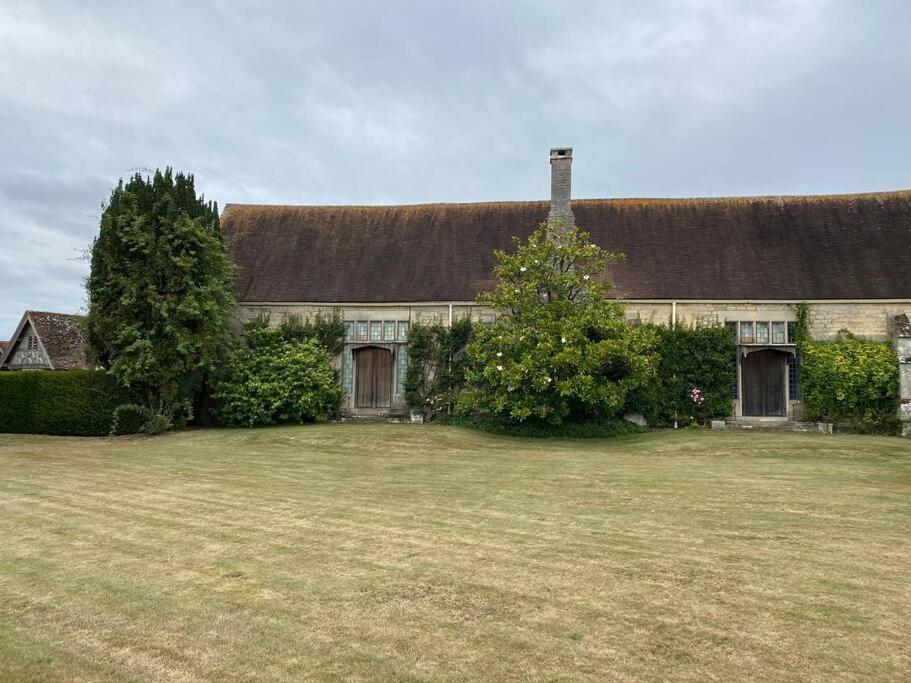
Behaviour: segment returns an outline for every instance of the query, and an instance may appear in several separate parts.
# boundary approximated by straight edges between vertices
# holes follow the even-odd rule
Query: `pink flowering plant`
[[[622,257],[605,251],[590,241],[588,234],[577,229],[561,231],[550,240],[544,224],[524,242],[516,238],[514,253],[496,252],[495,289],[479,296],[478,303],[494,308],[498,315],[492,324],[478,326],[466,350],[466,388],[459,397],[458,410],[462,415],[483,414],[508,422],[536,421],[557,424],[567,419],[607,418],[621,414],[629,391],[653,379],[656,362],[651,331],[631,326],[624,321],[622,303],[607,296],[613,286],[604,273],[607,263]]]

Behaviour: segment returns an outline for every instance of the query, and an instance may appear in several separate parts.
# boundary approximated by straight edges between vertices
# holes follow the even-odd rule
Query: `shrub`
[[[731,412],[731,392],[735,369],[736,349],[729,330],[721,326],[678,327],[652,326],[655,341],[654,352],[658,355],[657,373],[652,381],[633,392],[627,405],[628,411],[642,414],[651,426],[670,426],[676,421],[684,425],[701,424],[710,419],[728,417]],[[698,389],[703,402],[693,401],[693,389]]]
[[[453,321],[451,328],[438,323],[430,324],[414,323],[409,330],[407,347],[409,362],[404,383],[405,397],[410,407],[421,411],[429,421],[439,412],[451,413],[464,381],[465,363],[463,352],[472,334],[473,324],[468,318]]]
[[[458,401],[459,414],[489,416],[510,423],[529,421],[558,424],[566,420],[587,421],[619,416],[626,403],[628,393],[652,378],[655,360],[650,351],[652,330],[632,327],[624,322],[621,302],[606,297],[612,286],[603,276],[607,261],[620,258],[591,243],[587,234],[574,228],[550,238],[545,224],[530,236],[526,244],[516,239],[516,253],[496,252],[496,289],[479,297],[477,302],[494,307],[500,315],[492,324],[478,326],[467,348],[466,387]]]
[[[797,336],[801,359],[801,376],[805,414],[809,419],[851,423],[856,430],[864,432],[894,432],[898,427],[897,413],[899,402],[899,373],[897,357],[890,343],[866,340],[844,332],[834,341],[813,341],[809,334],[808,323],[808,306],[802,303],[798,308]]]
[[[265,329],[253,328],[247,340],[249,346],[234,353],[227,364],[223,377],[216,386],[213,395],[217,403],[216,418],[223,425],[253,427],[288,422],[324,421],[337,411],[342,395],[337,373],[332,367],[330,355],[313,340],[290,342]]]
[[[290,342],[313,340],[331,355],[335,356],[342,352],[344,345],[344,337],[345,331],[342,313],[339,309],[333,309],[329,314],[318,313],[311,319],[304,319],[299,315],[294,314],[286,315],[278,326],[270,328],[268,316],[262,316],[247,324],[245,334],[249,337],[251,330],[255,329],[274,338]]]
[[[152,416],[150,410],[142,406],[134,404],[124,404],[119,406],[114,410],[111,431],[111,435],[125,435],[142,433]]]
[[[70,371],[30,371],[0,373],[0,432],[82,436],[100,436],[110,434],[115,407],[128,401],[130,397],[109,374],[101,371],[74,370]]]

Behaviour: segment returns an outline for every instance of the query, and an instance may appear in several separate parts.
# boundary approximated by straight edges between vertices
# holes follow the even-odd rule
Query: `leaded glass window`
[[[352,393],[353,377],[353,362],[352,351],[347,348],[342,353],[342,361],[341,382],[343,391],[348,394]]]
[[[383,341],[395,341],[395,333],[396,327],[395,322],[388,321],[383,323]]]
[[[349,341],[353,340],[354,336],[354,323],[350,321],[346,321],[344,324],[345,334],[345,340]]]
[[[788,343],[792,344],[796,344],[796,321],[788,321],[787,324],[787,331]]]
[[[370,341],[382,341],[382,323],[379,321],[370,321]]]
[[[398,341],[407,341],[408,330],[409,328],[409,323],[403,321],[398,323]]]
[[[740,324],[740,339],[741,343],[753,343],[753,322],[745,322],[741,321]]]
[[[396,354],[396,393],[403,394],[404,390],[405,377],[408,364],[408,355],[404,346],[398,346]]]
[[[738,350],[735,348],[731,363],[732,372],[731,398],[735,400],[739,398],[738,383]],[[729,332],[734,343],[736,344],[738,339],[738,323],[735,321],[725,321],[725,326]]]
[[[799,355],[789,354],[787,359],[788,371],[788,387],[790,400],[801,400],[800,371],[800,360]]]
[[[766,344],[769,342],[769,322],[755,322],[755,343]]]
[[[356,331],[356,340],[366,340],[368,335],[367,336],[368,329],[366,321],[358,321]]]
[[[771,340],[773,344],[782,344],[786,343],[786,330],[784,322],[772,322],[771,327],[772,329]]]

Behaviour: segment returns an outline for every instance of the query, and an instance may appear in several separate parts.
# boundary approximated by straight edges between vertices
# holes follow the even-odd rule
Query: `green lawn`
[[[895,438],[685,431],[657,433],[604,441],[537,441],[489,436],[455,428],[405,425],[331,425],[245,431],[192,431],[155,438],[77,439],[0,435],[0,680],[300,679],[409,680],[472,679],[718,679],[814,680],[911,678],[911,442]]]

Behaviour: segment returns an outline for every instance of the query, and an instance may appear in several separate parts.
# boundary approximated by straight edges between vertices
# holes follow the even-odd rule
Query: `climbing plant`
[[[440,323],[413,323],[409,331],[407,349],[409,361],[404,383],[406,400],[411,408],[424,414],[425,419],[432,419],[439,413],[451,413],[457,396],[463,386],[465,369],[464,350],[472,335],[474,325],[470,319],[464,318],[453,322],[451,326],[445,326]]]
[[[797,306],[797,344],[802,360],[801,370],[805,413],[809,419],[848,422],[858,431],[871,432],[892,432],[898,428],[899,374],[896,354],[888,342],[872,341],[858,337],[843,329],[833,341],[816,341],[811,338],[809,323],[810,305],[802,303]]]

